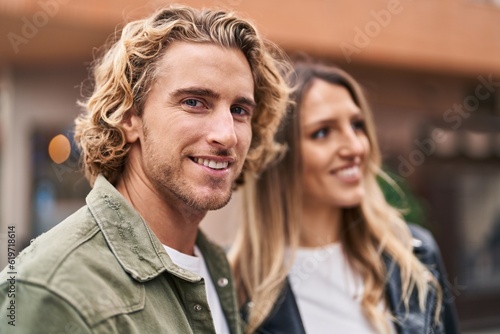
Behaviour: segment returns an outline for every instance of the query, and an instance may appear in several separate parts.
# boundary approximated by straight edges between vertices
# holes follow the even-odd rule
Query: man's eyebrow
[[[208,97],[216,99],[220,99],[220,94],[210,89],[194,87],[190,87],[186,88],[177,89],[169,95],[173,98],[177,98],[186,95],[193,95],[197,96]],[[241,97],[236,98],[235,103],[240,104],[246,105],[253,109],[257,108],[254,99],[241,96]]]
[[[190,95],[203,96],[217,99],[220,98],[220,94],[210,89],[201,88],[195,87],[187,87],[189,88],[184,88],[178,89],[171,93],[170,92],[170,96],[174,98],[179,97],[186,95]]]
[[[238,104],[241,104],[246,105],[249,107],[253,109],[255,109],[257,105],[256,104],[253,99],[248,98],[244,97],[238,97],[235,102]]]

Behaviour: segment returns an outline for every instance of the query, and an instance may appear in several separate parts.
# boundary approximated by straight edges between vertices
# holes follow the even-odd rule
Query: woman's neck
[[[303,208],[303,223],[302,223],[300,239],[299,243],[301,247],[319,247],[339,241],[339,230],[341,218],[341,208],[332,206],[308,203],[304,203]]]

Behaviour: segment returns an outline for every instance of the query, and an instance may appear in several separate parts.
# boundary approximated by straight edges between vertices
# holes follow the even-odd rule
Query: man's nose
[[[207,139],[211,145],[220,146],[224,148],[230,148],[236,145],[237,141],[237,137],[235,129],[234,119],[232,114],[229,108],[226,108],[214,111],[210,120],[211,124],[209,124],[209,133]]]

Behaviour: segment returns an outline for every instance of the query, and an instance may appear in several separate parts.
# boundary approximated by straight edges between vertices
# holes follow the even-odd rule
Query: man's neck
[[[194,246],[198,230],[198,225],[207,212],[194,209],[175,197],[169,198],[160,195],[156,189],[142,177],[125,173],[118,181],[116,188],[143,218],[161,243],[178,251],[190,255],[194,255]]]

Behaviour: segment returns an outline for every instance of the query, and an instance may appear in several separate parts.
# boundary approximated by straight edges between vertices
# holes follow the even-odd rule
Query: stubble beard
[[[166,161],[159,157],[155,151],[150,138],[148,128],[144,125],[144,139],[145,153],[149,161],[144,161],[146,173],[149,174],[149,178],[156,189],[159,192],[166,202],[170,202],[178,200],[187,206],[197,211],[205,212],[209,210],[217,210],[228,204],[232,196],[232,186],[230,186],[227,192],[221,194],[220,188],[225,181],[208,176],[209,180],[210,188],[215,190],[208,196],[202,196],[198,194],[195,186],[189,184],[189,183],[182,174],[182,165],[177,166],[173,161]]]
[[[225,193],[221,189],[226,180],[217,179],[210,177],[205,182],[209,182],[209,188],[214,189],[207,197],[197,193],[196,185],[191,184],[182,173],[181,166],[176,167],[173,163],[167,161],[159,162],[162,158],[157,158],[156,154],[150,150],[146,149],[146,153],[149,157],[149,161],[146,164],[147,173],[154,187],[166,202],[174,202],[179,201],[185,205],[197,211],[201,211],[205,212],[209,210],[216,210],[221,208],[228,204],[232,196],[232,186]]]
[[[167,166],[160,175],[153,173],[152,177],[157,188],[157,189],[163,196],[166,201],[172,201],[172,197],[180,201],[187,206],[197,211],[201,211],[216,210],[221,208],[228,204],[232,196],[232,190],[231,188],[226,192],[222,194],[218,190],[223,180],[218,180],[210,179],[210,188],[214,189],[213,193],[207,196],[203,196],[196,193],[195,187],[190,186],[186,181],[175,177],[172,166]]]
[[[219,196],[210,196],[203,198],[199,198],[199,196],[193,195],[191,190],[189,195],[187,191],[185,192],[181,189],[175,189],[172,193],[179,199],[183,202],[190,207],[200,211],[217,210],[227,205],[232,197],[232,190],[230,189],[223,197]]]

